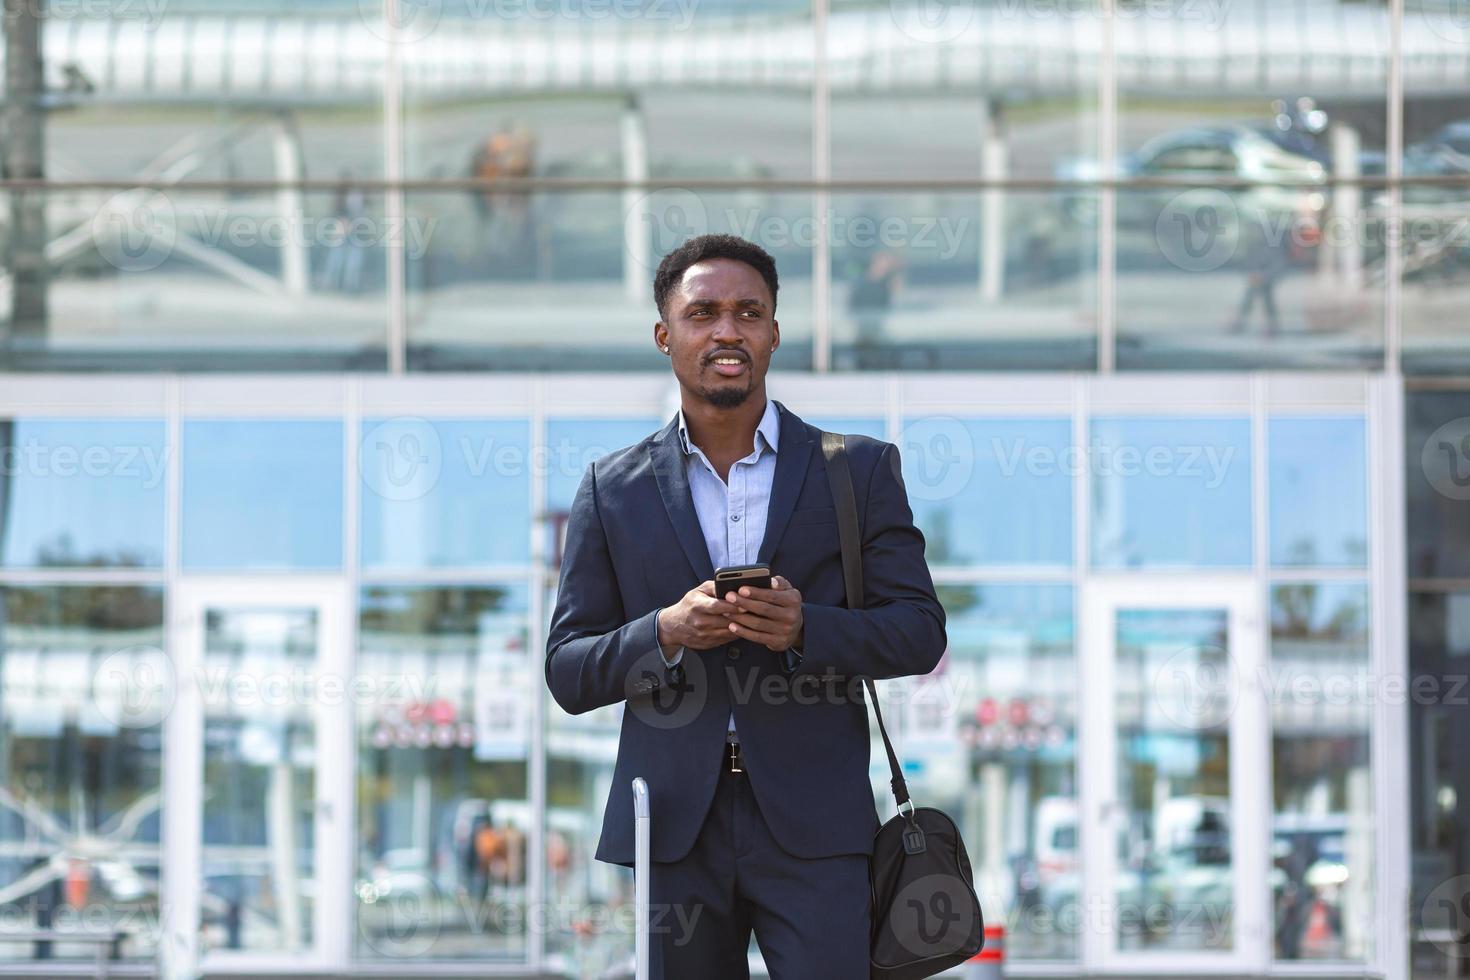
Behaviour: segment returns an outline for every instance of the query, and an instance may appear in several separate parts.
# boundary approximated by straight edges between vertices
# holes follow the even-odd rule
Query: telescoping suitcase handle
[[[651,819],[647,782],[641,777],[635,777],[632,782],[635,824],[635,909],[636,921],[635,946],[636,980],[649,980],[650,974],[649,945],[649,926],[650,904],[649,889],[650,831]]]

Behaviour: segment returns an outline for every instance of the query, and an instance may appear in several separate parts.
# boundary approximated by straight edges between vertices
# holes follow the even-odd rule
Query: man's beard
[[[705,400],[712,405],[718,408],[732,408],[741,405],[750,395],[754,388],[748,387],[743,389],[724,386],[715,388],[706,388],[703,393]]]

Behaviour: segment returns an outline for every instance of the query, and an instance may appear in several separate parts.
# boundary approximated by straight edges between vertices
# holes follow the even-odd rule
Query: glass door
[[[168,882],[177,919],[169,975],[183,976],[191,969],[262,970],[322,967],[345,962],[348,927],[349,863],[351,856],[351,678],[345,586],[330,581],[189,581],[179,586],[173,619],[177,699],[168,734],[170,789],[165,824]]]
[[[1080,748],[1084,892],[1084,956],[1094,968],[1133,975],[1159,970],[1230,971],[1264,969],[1269,948],[1267,875],[1269,742],[1260,677],[1263,647],[1256,584],[1243,579],[1133,579],[1090,582],[1084,594],[1083,645],[1084,739]]]

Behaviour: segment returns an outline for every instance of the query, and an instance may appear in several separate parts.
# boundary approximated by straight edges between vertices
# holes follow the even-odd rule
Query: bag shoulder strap
[[[828,480],[836,511],[848,609],[863,609],[862,568],[858,518],[852,481],[845,448],[845,438],[843,434],[820,430],[823,455],[826,460]],[[862,676],[874,712],[890,766],[892,792],[899,810],[911,802],[902,768],[885,727],[876,689],[871,677]]]

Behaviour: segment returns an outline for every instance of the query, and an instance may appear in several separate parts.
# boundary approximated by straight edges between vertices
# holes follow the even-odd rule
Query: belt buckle
[[[727,771],[734,773],[745,772],[740,764],[743,760],[740,754],[739,740],[732,733],[727,733],[726,743],[728,747],[727,766]]]

